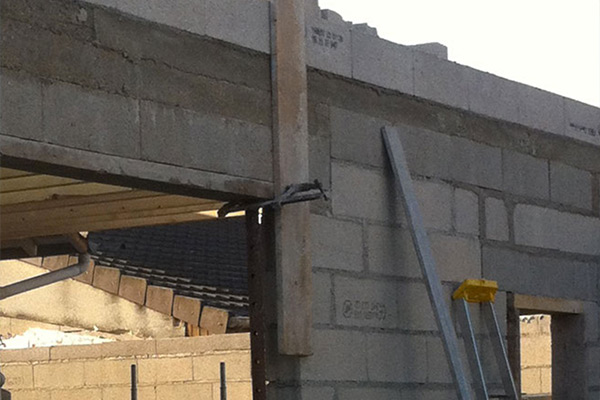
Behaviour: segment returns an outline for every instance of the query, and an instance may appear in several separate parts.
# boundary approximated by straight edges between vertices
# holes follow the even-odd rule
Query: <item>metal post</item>
[[[397,130],[390,127],[383,127],[382,132],[385,145],[393,171],[397,181],[411,233],[418,260],[424,276],[430,299],[442,336],[444,347],[459,400],[472,400],[471,393],[460,356],[458,341],[452,320],[444,296],[440,280],[437,274],[430,244],[419,209],[403,148]]]
[[[220,400],[227,400],[227,391],[226,376],[225,363],[221,361],[220,366]]]
[[[132,363],[131,368],[131,400],[137,400],[137,374],[136,365]]]

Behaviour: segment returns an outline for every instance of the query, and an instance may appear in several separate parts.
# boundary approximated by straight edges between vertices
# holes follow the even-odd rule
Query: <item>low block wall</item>
[[[240,400],[251,399],[250,356],[249,334],[228,334],[203,337],[117,342],[94,345],[43,347],[18,350],[0,350],[1,371],[8,378],[4,387],[11,391],[13,400],[47,399],[126,400],[130,398],[131,365],[137,365],[138,400],[196,399],[201,400],[219,400],[219,362],[226,362],[228,393],[229,398]]]

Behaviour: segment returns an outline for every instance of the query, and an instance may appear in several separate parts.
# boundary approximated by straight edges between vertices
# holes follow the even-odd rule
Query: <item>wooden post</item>
[[[274,170],[275,192],[280,194],[288,184],[308,182],[308,132],[307,109],[307,88],[305,47],[304,0],[276,0],[272,3],[272,54],[274,158]],[[276,238],[277,311],[278,343],[279,353],[286,355],[306,356],[312,353],[310,336],[312,328],[312,270],[310,252],[310,212],[308,203],[299,203],[286,206],[277,213],[275,230]]]

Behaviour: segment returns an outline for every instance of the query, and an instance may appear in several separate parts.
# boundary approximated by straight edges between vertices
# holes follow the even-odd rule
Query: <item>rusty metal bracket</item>
[[[224,218],[230,213],[249,210],[257,210],[263,208],[271,208],[276,210],[281,209],[284,205],[289,204],[314,200],[322,198],[326,201],[329,199],[321,184],[317,179],[311,183],[306,183],[294,184],[287,186],[283,193],[273,199],[260,202],[251,203],[237,202],[231,202],[226,204],[218,210],[218,218]]]

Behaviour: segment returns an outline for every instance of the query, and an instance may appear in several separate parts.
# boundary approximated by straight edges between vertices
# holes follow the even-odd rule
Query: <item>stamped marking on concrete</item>
[[[596,129],[594,128],[588,127],[571,122],[570,124],[569,124],[571,128],[575,129],[575,130],[591,137],[600,137],[600,128]]]
[[[310,34],[312,42],[317,45],[334,50],[337,50],[339,45],[344,42],[344,38],[342,35],[329,31],[325,29],[313,26],[311,29],[311,34]]]
[[[343,304],[342,314],[345,319],[366,320],[372,320],[385,321],[387,314],[387,309],[385,304],[376,302],[346,299]]]

